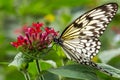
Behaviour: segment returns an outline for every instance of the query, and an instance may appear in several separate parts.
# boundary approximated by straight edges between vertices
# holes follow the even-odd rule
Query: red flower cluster
[[[31,27],[26,26],[26,28],[25,26],[23,31],[25,35],[25,36],[20,35],[20,36],[17,37],[17,41],[15,42],[11,42],[12,45],[17,48],[21,46],[25,48],[26,49],[31,49],[29,50],[33,49],[37,49],[40,50],[45,48],[52,42],[53,38],[57,36],[58,35],[58,31],[57,33],[53,28],[43,27],[43,23],[33,23]]]

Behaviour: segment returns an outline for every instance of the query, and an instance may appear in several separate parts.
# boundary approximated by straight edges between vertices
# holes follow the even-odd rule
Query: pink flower
[[[34,50],[32,49],[39,50],[49,47],[47,46],[50,45],[51,41],[52,43],[53,38],[57,36],[58,35],[58,31],[57,33],[53,28],[43,27],[43,23],[33,23],[29,28],[26,24],[23,30],[24,36],[21,35],[17,37],[17,41],[13,42],[11,42],[11,45],[15,47],[15,48],[22,47],[22,48],[32,50],[30,49]]]

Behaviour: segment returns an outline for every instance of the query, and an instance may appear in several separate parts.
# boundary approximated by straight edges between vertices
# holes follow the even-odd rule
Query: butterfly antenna
[[[104,72],[109,75],[112,76],[112,74],[106,70],[101,67],[97,64],[91,61],[90,63],[90,67],[91,66],[101,71],[102,72]]]

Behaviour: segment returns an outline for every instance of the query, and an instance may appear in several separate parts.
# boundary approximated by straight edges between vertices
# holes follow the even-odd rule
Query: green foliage
[[[75,78],[76,79],[91,80],[99,80],[98,77],[99,76],[96,71],[97,70],[87,66],[85,66],[78,64],[76,65],[72,65],[61,67],[56,69],[52,69],[48,70],[50,72],[55,74],[60,75],[64,77]],[[111,77],[120,78],[120,70],[117,69],[105,64],[98,64],[98,65],[109,72],[114,76]]]
[[[97,77],[93,70],[93,68],[88,67],[81,65],[83,66],[79,65],[68,65],[70,66],[66,66],[55,69],[50,69],[49,71],[52,73],[63,76],[64,77],[74,78],[77,79],[90,80],[97,80]]]
[[[101,60],[103,63],[107,63],[113,58],[119,55],[120,55],[120,48],[116,49],[107,50],[102,52],[98,55],[98,56]],[[106,58],[107,56],[108,58]],[[110,57],[108,57],[108,56],[109,56]]]

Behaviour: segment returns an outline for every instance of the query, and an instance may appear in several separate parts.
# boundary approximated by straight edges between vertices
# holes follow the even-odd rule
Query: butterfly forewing
[[[99,37],[105,30],[109,22],[111,21],[115,14],[117,10],[118,6],[116,3],[108,3],[110,4],[106,4],[98,7],[90,11],[89,11],[78,18],[65,29],[62,34],[61,37],[63,40],[69,40],[79,37],[83,38],[90,37]]]

